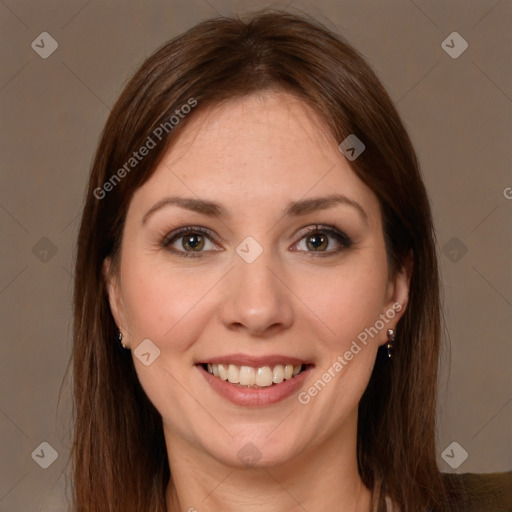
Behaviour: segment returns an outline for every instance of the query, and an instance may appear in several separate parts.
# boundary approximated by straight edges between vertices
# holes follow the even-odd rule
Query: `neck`
[[[370,512],[372,493],[362,482],[357,469],[356,444],[356,425],[352,425],[350,438],[346,429],[339,435],[320,444],[315,444],[285,463],[241,468],[224,464],[194,447],[166,433],[166,440],[172,478],[168,485],[166,497],[168,512],[219,512],[259,512],[263,509],[267,512],[305,512],[322,512],[326,510],[338,512]]]

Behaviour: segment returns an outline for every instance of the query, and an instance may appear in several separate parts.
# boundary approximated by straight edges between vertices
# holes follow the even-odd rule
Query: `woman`
[[[440,338],[440,305],[434,233],[428,200],[411,143],[385,90],[367,64],[348,44],[312,20],[276,12],[262,12],[247,20],[221,18],[204,22],[163,46],[142,65],[123,91],[106,124],[91,173],[78,242],[75,289],[74,362],[75,433],[73,449],[75,506],[77,511],[310,511],[455,510],[472,501],[468,490],[442,476],[436,464],[435,417],[437,367]]]

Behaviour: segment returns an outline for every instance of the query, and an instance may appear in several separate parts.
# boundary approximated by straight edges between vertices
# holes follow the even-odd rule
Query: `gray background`
[[[71,349],[71,301],[74,246],[87,175],[101,129],[125,81],[154,49],[199,21],[212,16],[258,9],[271,3],[211,0],[171,1],[126,1],[0,0],[2,66],[0,72],[1,148],[0,225],[2,236],[0,287],[2,338],[0,365],[0,508],[1,512],[65,511],[66,462],[70,446],[70,407],[69,378],[65,383],[58,410],[58,392]],[[511,215],[512,204],[511,145],[512,80],[511,3],[505,0],[392,0],[346,0],[307,2],[298,0],[271,4],[294,12],[307,11],[346,37],[367,57],[396,103],[417,149],[434,210],[445,293],[445,314],[452,347],[451,358],[445,353],[440,381],[439,436],[439,466],[446,472],[487,472],[512,469],[511,430],[512,391],[509,370],[512,359],[511,335],[512,278]],[[58,41],[58,49],[45,60],[30,45],[44,31]],[[457,58],[452,58],[440,44],[455,30],[470,46]],[[45,441],[58,452],[58,458],[46,469],[41,468],[31,454]],[[442,452],[454,441],[468,453],[466,461],[460,447],[451,447],[443,459]],[[456,51],[461,45],[447,41]]]

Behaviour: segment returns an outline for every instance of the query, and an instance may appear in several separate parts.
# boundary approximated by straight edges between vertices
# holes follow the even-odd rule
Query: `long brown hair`
[[[411,142],[386,91],[364,59],[344,40],[313,19],[276,11],[261,11],[244,19],[223,17],[204,21],[163,46],[147,59],[126,86],[112,110],[101,137],[92,168],[79,232],[75,272],[73,369],[74,385],[73,499],[76,512],[165,512],[165,490],[170,477],[161,417],[139,384],[130,351],[122,349],[108,302],[102,264],[107,255],[113,259],[112,272],[118,272],[120,245],[127,208],[135,191],[149,178],[169,145],[193,117],[209,106],[263,90],[282,90],[294,94],[317,111],[336,140],[341,142],[352,133],[365,144],[365,151],[350,164],[356,175],[372,189],[380,203],[389,264],[393,272],[402,268],[411,253],[414,259],[408,306],[397,327],[397,345],[391,361],[380,349],[370,381],[360,402],[357,447],[359,471],[365,485],[371,489],[379,478],[385,491],[404,511],[450,510],[449,497],[437,466],[435,432],[437,373],[441,329],[439,284],[434,230],[429,203]],[[144,145],[156,128],[167,121],[167,129],[154,149],[120,178],[119,172],[137,149]],[[198,104],[171,128],[168,119],[192,99]]]

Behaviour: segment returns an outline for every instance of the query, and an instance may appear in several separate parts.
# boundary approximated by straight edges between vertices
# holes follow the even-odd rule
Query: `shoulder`
[[[512,471],[507,472],[479,474],[475,473],[452,474],[448,473],[442,473],[442,477],[449,493],[456,497],[457,509],[466,512],[512,512]]]

